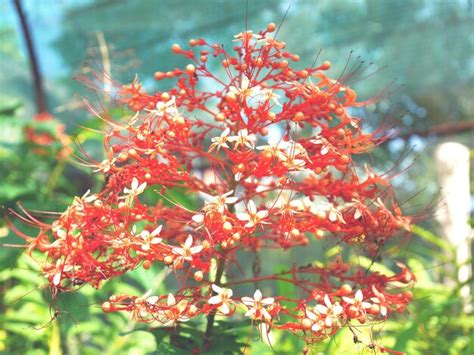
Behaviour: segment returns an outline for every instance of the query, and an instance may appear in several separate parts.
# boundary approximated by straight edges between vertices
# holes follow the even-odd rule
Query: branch
[[[401,135],[398,137],[405,139],[415,135],[423,137],[432,136],[430,135],[444,136],[456,134],[461,133],[468,131],[474,130],[474,120],[470,120],[468,121],[464,121],[447,123],[433,126],[427,129],[421,130],[415,130]]]
[[[30,29],[28,24],[22,7],[21,0],[14,0],[14,5],[16,9],[20,22],[29,57],[30,64],[30,68],[33,79],[33,84],[36,100],[36,105],[37,113],[44,113],[48,112],[45,93],[44,91],[43,84],[38,61],[34,47],[33,41]]]
[[[415,130],[408,132],[399,134],[391,137],[388,141],[398,138],[402,139],[407,140],[413,136],[427,137],[432,136],[447,136],[456,134],[463,133],[474,130],[474,120],[470,120],[468,121],[464,121],[447,123],[433,126],[429,128],[425,129]]]

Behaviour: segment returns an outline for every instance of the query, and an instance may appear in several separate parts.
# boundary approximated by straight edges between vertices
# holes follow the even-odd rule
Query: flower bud
[[[175,43],[176,44],[173,44],[171,48],[174,53],[179,53],[181,50],[181,48],[179,44]]]
[[[202,281],[204,276],[202,271],[198,270],[200,271],[196,271],[193,276],[194,280],[198,282]]]
[[[301,325],[303,329],[307,329],[311,328],[312,324],[311,320],[307,318],[305,318],[301,321]]]
[[[231,223],[227,221],[227,223],[226,221],[223,225],[223,229],[226,231],[231,231],[232,229],[233,228]]]
[[[195,70],[195,66],[192,64],[188,64],[186,67],[186,72],[190,75],[194,74],[196,69]]]

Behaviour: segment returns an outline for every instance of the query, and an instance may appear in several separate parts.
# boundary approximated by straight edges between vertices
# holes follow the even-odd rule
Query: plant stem
[[[208,349],[212,341],[214,321],[215,319],[216,312],[214,309],[207,317],[207,324],[205,333],[204,338],[204,349]],[[226,260],[225,256],[218,261],[217,266],[216,274],[214,282],[217,286],[221,286],[221,279],[224,273]]]

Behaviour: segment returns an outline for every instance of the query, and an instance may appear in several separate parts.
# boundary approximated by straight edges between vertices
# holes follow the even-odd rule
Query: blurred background
[[[373,163],[378,171],[395,170],[394,186],[405,213],[418,215],[413,234],[398,257],[408,263],[418,277],[414,301],[407,313],[383,325],[384,334],[375,339],[390,347],[413,354],[474,354],[472,303],[472,244],[474,128],[474,2],[470,0],[435,1],[431,0],[380,1],[376,0],[290,0],[249,0],[247,13],[249,29],[261,30],[270,22],[280,23],[288,10],[278,37],[287,43],[289,50],[301,56],[300,66],[311,66],[321,48],[318,61],[329,60],[333,63],[331,74],[337,78],[348,62],[351,69],[363,60],[368,69],[351,84],[363,99],[388,93],[366,110],[355,113],[366,118],[366,129],[370,131],[378,127],[396,127],[395,136],[373,153]],[[245,1],[203,0],[0,0],[0,205],[18,210],[17,202],[32,210],[63,211],[75,196],[101,187],[101,177],[73,163],[64,147],[73,147],[70,136],[79,141],[91,156],[99,159],[102,153],[101,136],[89,129],[101,129],[101,124],[85,108],[83,97],[94,99],[96,94],[75,79],[102,67],[120,82],[128,83],[137,75],[149,90],[158,88],[152,74],[188,64],[183,58],[172,55],[169,47],[176,42],[184,46],[190,38],[200,37],[231,47],[234,34],[245,30]],[[63,295],[59,300],[60,314],[49,307],[49,296],[35,264],[16,247],[21,241],[2,217],[0,224],[0,304],[0,352],[16,354],[134,354],[179,352],[168,335],[149,332],[130,321],[126,314],[103,315],[98,305],[108,293],[125,292],[141,295],[153,285],[156,292],[167,293],[162,271],[148,272],[138,270],[115,282],[108,282],[100,293],[85,287],[73,295]],[[302,346],[297,338],[275,333],[273,349],[263,343],[252,343],[251,353],[293,353]],[[329,354],[358,352],[350,334],[343,330],[335,338],[320,345],[318,351]],[[234,341],[236,350],[246,341],[241,329],[230,327],[221,353]],[[278,264],[288,264],[291,254],[281,254]],[[14,221],[26,234],[36,232]],[[333,256],[330,251],[317,256],[322,260]],[[106,97],[96,97],[105,106],[110,105]],[[265,265],[270,272],[280,265]]]

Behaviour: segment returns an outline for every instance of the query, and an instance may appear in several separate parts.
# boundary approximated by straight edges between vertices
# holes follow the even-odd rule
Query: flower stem
[[[211,345],[213,333],[213,329],[216,312],[214,309],[207,317],[207,324],[205,333],[204,338],[204,349],[209,349],[210,344]],[[224,273],[226,260],[225,256],[218,261],[217,266],[216,274],[214,282],[215,285],[220,286],[221,284],[221,279]]]

